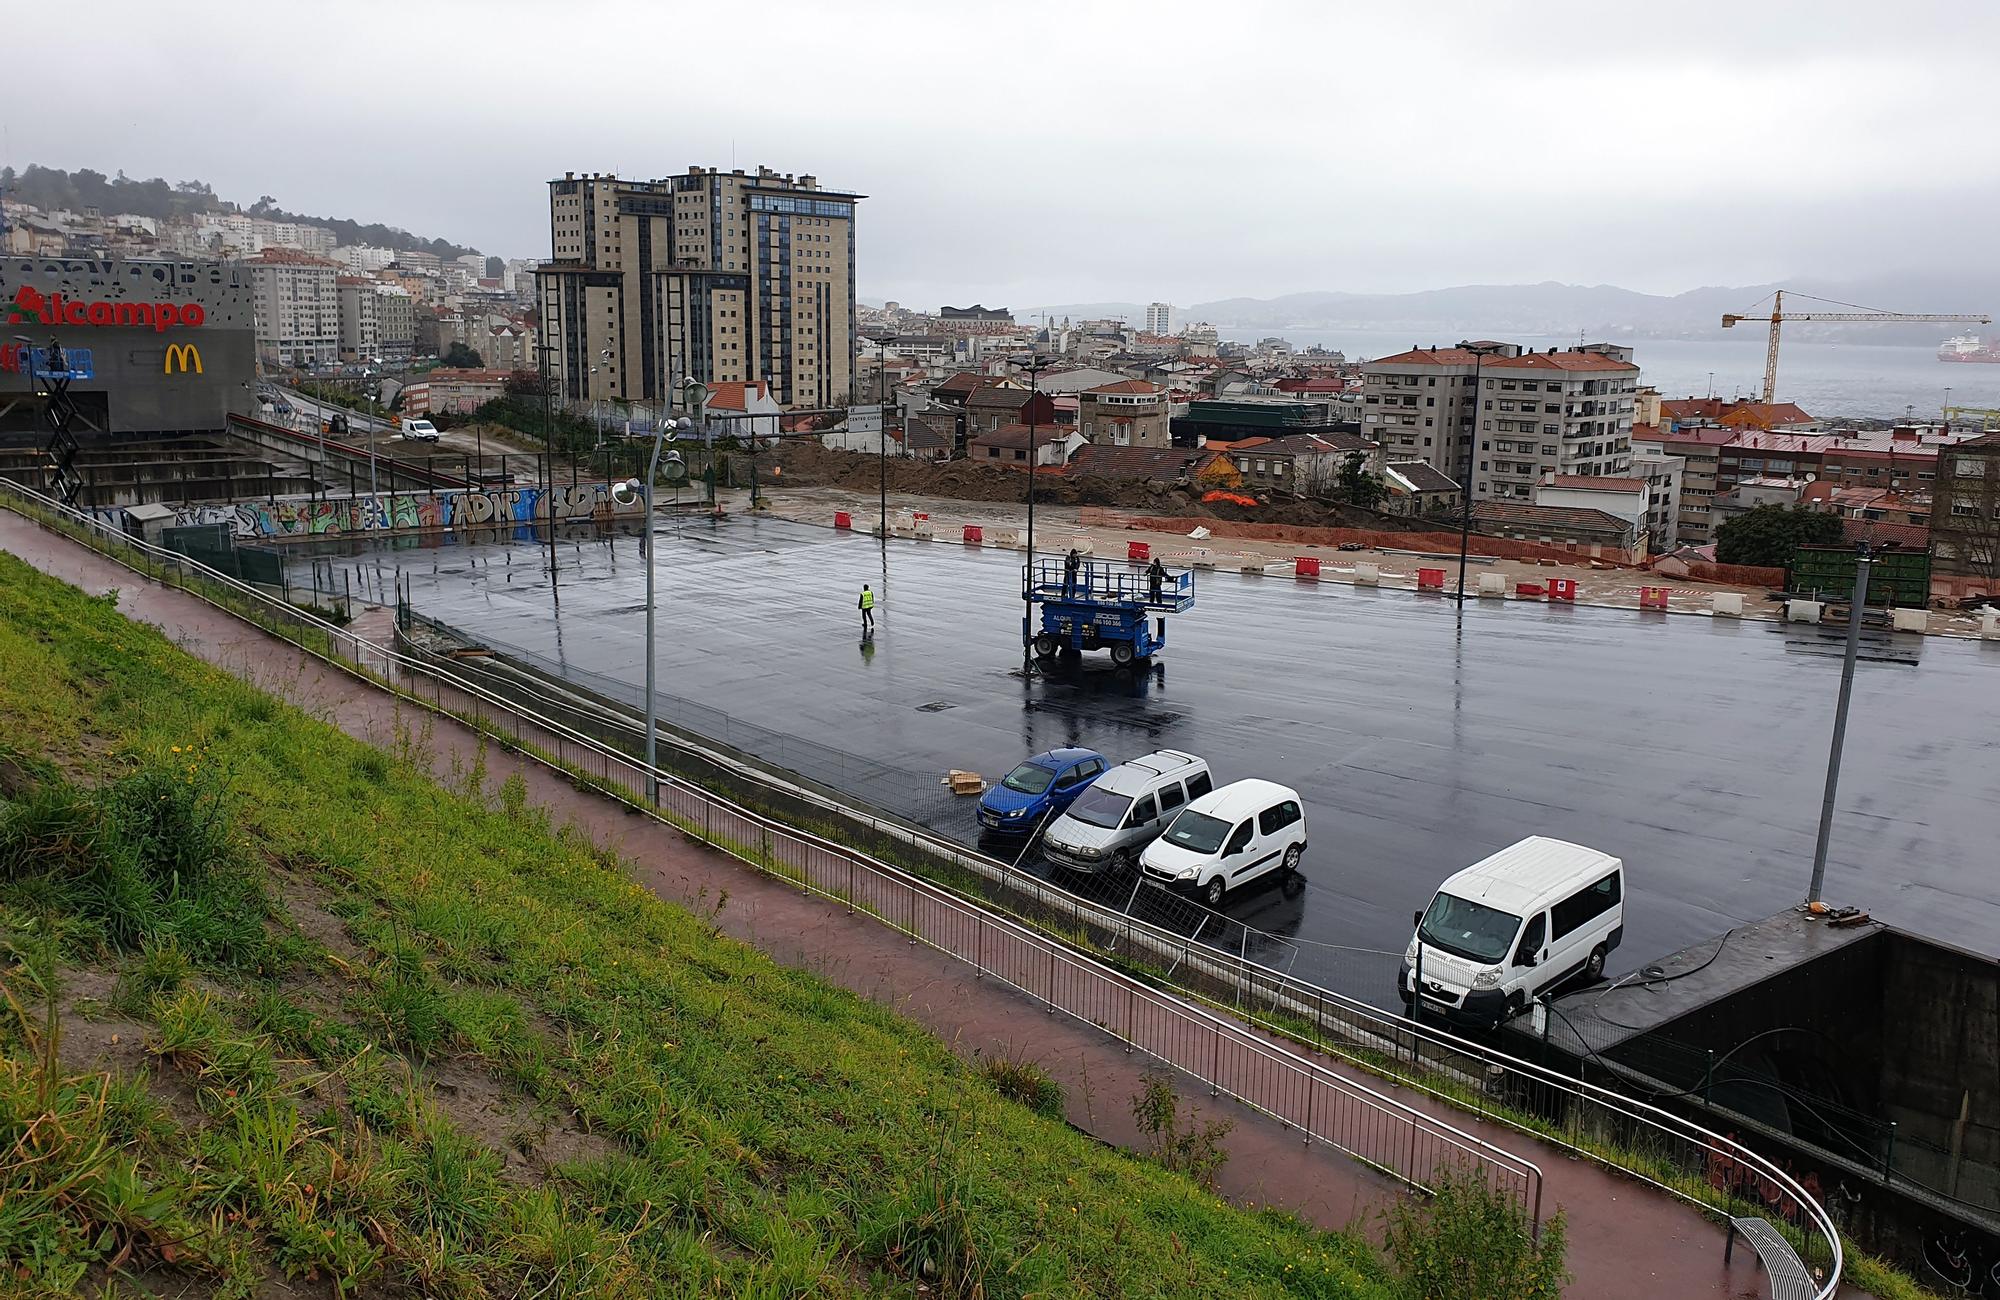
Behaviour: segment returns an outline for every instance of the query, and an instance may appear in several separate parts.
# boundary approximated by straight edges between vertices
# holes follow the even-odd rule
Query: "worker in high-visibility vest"
[[[862,632],[864,636],[872,635],[873,625],[873,611],[875,604],[875,596],[869,585],[864,583],[861,589],[858,602],[862,623]]]

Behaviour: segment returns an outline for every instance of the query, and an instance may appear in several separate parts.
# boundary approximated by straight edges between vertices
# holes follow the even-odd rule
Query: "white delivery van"
[[[405,417],[400,421],[401,436],[406,439],[434,442],[439,440],[439,431],[429,419]]]
[[[1608,953],[1622,940],[1623,867],[1620,859],[1581,845],[1540,836],[1523,839],[1444,880],[1427,909],[1416,914],[1416,931],[1403,959],[1398,988],[1405,1004],[1417,997],[1419,972],[1424,1008],[1459,1023],[1490,1027],[1518,1012],[1575,973],[1600,976]]]
[[[1143,875],[1168,887],[1193,891],[1211,908],[1220,906],[1227,892],[1273,871],[1295,872],[1307,844],[1307,829],[1299,796],[1294,790],[1269,781],[1252,779],[1234,782],[1193,800],[1139,856]]]
[[[1213,786],[1208,766],[1201,758],[1181,751],[1161,750],[1115,766],[1095,781],[1049,827],[1042,839],[1043,854],[1054,864],[1078,873],[1121,872],[1132,867],[1142,851],[1187,803],[1209,793]]]

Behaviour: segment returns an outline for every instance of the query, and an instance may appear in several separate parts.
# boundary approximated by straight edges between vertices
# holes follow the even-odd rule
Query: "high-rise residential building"
[[[1173,309],[1169,303],[1155,302],[1148,305],[1146,312],[1146,320],[1145,329],[1147,333],[1158,335],[1171,334]]]
[[[1390,459],[1422,458],[1458,482],[1470,473],[1473,498],[1532,499],[1535,485],[1545,474],[1619,476],[1631,469],[1631,426],[1639,373],[1628,349],[1600,344],[1543,352],[1524,352],[1514,345],[1481,344],[1495,349],[1482,357],[1466,347],[1415,349],[1369,362],[1363,366],[1363,434],[1377,439]]]
[[[376,326],[380,355],[391,361],[407,361],[412,354],[416,327],[414,298],[399,286],[377,282],[374,286]]]
[[[340,329],[337,264],[299,251],[274,246],[243,262],[252,275],[256,342],[260,359],[277,364],[302,366],[335,364],[339,359]]]
[[[341,360],[348,362],[364,361],[379,354],[380,340],[377,315],[378,296],[375,291],[375,282],[364,276],[338,275],[336,279]]]
[[[844,405],[849,396],[855,343],[854,217],[861,195],[824,190],[812,175],[793,176],[760,167],[753,173],[692,167],[684,174],[642,183],[602,174],[568,175],[550,182],[552,257],[539,268],[537,291],[547,367],[559,393],[574,399],[609,397],[670,402],[688,376],[710,383],[767,383],[773,400],[792,409]]]

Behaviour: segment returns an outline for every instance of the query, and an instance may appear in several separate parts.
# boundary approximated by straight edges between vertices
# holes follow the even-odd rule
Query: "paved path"
[[[792,965],[892,1007],[947,1039],[960,1054],[1012,1054],[1037,1061],[1066,1088],[1070,1121],[1102,1140],[1130,1147],[1139,1139],[1128,1108],[1146,1065],[1110,1036],[1046,1011],[1019,991],[976,979],[965,965],[833,904],[807,896],[606,799],[588,795],[537,762],[489,748],[486,766],[495,785],[517,774],[555,823],[571,822],[634,864],[638,877],[668,902],[707,907],[726,889],[731,899],[717,920],[722,930]],[[1602,1300],[1766,1294],[1751,1251],[1724,1267],[1722,1229],[1677,1200],[1501,1128],[1406,1093],[1403,1100],[1535,1161],[1546,1174],[1546,1210],[1565,1209],[1570,1219],[1571,1296]],[[117,587],[121,611],[160,628],[186,651],[244,678],[365,741],[390,748],[397,711],[396,699],[184,593],[160,587],[73,542],[0,509],[0,548],[93,594]],[[1379,1239],[1378,1211],[1398,1195],[1395,1185],[1322,1146],[1309,1148],[1276,1121],[1229,1101],[1211,1101],[1191,1087],[1204,1114],[1233,1119],[1219,1189],[1234,1202],[1282,1207],[1326,1228],[1360,1226]],[[470,727],[440,718],[433,728],[433,768],[442,779],[470,765],[478,740]],[[387,637],[388,612],[376,609],[357,617],[358,632]],[[1395,1091],[1371,1076],[1357,1076],[1378,1090]]]

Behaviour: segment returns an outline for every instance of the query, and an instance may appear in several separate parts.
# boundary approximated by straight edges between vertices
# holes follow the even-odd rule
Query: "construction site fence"
[[[1009,984],[1048,1008],[1112,1035],[1127,1045],[1285,1123],[1309,1142],[1320,1141],[1411,1187],[1426,1188],[1444,1171],[1469,1168],[1520,1203],[1537,1233],[1542,1219],[1542,1171],[1531,1162],[1257,1032],[1254,1028],[1149,984],[1064,941],[853,848],[793,827],[721,797],[487,691],[448,669],[315,618],[174,551],[137,541],[55,501],[12,484],[0,484],[5,504],[140,572],[271,630],[324,660],[482,732],[805,891],[872,916],[909,937],[969,964],[978,976]]]
[[[1080,509],[1080,522],[1085,526],[1185,535],[1200,526],[1215,538],[1332,546],[1353,542],[1372,549],[1457,554],[1460,540],[1458,533],[1279,524],[1200,517],[1151,516],[1117,511],[1106,507],[1085,506]],[[1468,549],[1473,554],[1496,558],[1578,564],[1594,561],[1622,567],[1635,567],[1639,559],[1622,547],[1597,543],[1560,544],[1504,538],[1473,532]],[[1450,520],[1436,520],[1449,526]]]

